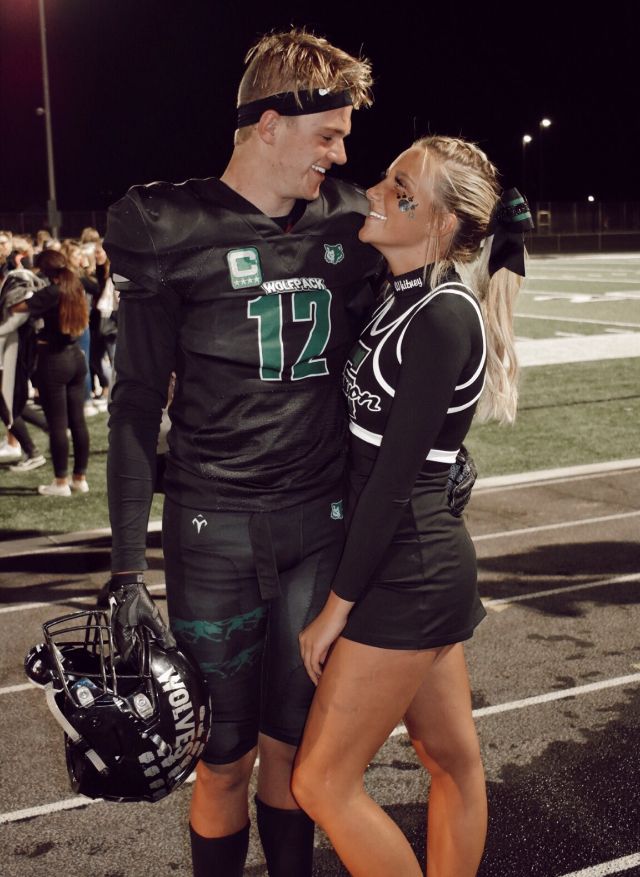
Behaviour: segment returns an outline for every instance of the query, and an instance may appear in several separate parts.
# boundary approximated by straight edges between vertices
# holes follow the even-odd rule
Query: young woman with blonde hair
[[[327,833],[348,871],[356,877],[418,877],[422,870],[407,840],[396,824],[364,793],[363,778],[367,765],[399,721],[403,719],[418,757],[431,775],[427,839],[427,873],[439,877],[472,877],[477,871],[484,845],[487,815],[485,784],[462,645],[485,615],[477,590],[475,553],[462,519],[451,514],[447,502],[447,476],[477,408],[480,416],[510,421],[515,417],[517,394],[511,307],[525,269],[522,231],[531,226],[527,204],[514,189],[500,199],[497,171],[476,145],[456,138],[430,137],[418,141],[394,161],[383,181],[367,191],[371,209],[359,236],[384,254],[391,274],[387,293],[351,354],[344,370],[344,388],[349,407],[351,438],[347,541],[328,601],[319,616],[300,635],[301,652],[310,677],[318,685],[294,771],[293,791],[299,803]]]

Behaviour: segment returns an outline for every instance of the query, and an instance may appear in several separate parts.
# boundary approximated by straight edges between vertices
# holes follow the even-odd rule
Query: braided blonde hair
[[[433,267],[431,281],[434,286],[452,268],[457,271],[463,281],[473,289],[480,303],[484,318],[487,338],[487,361],[485,387],[476,412],[479,420],[496,419],[503,422],[514,422],[517,410],[519,369],[516,356],[513,326],[513,306],[522,278],[506,269],[500,269],[490,279],[488,265],[492,238],[486,235],[499,198],[500,189],[497,170],[479,146],[458,138],[431,136],[417,140],[414,145],[425,151],[425,164],[432,176],[436,212],[454,214],[456,226],[446,253]]]

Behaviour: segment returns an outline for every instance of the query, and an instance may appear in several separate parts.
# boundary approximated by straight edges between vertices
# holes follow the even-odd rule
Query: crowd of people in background
[[[48,442],[54,477],[52,482],[38,486],[39,494],[45,496],[68,496],[89,491],[86,475],[89,456],[89,436],[85,419],[106,410],[117,335],[117,298],[111,277],[108,257],[97,229],[86,227],[77,239],[55,239],[47,230],[39,230],[35,236],[0,230],[0,429],[5,433],[0,438],[0,465],[13,473],[23,473],[45,466],[47,458],[41,448]],[[73,448],[73,468],[69,477],[69,438]],[[28,427],[35,427],[39,433],[35,440]]]

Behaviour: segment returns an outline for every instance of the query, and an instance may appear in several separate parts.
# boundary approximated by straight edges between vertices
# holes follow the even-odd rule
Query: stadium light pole
[[[522,138],[522,191],[526,198],[527,192],[526,158],[526,148],[531,143],[533,138],[528,134],[524,134]]]
[[[57,208],[54,163],[49,84],[46,38],[46,25],[44,0],[38,0],[39,8],[39,22],[41,49],[42,71],[44,99],[44,110],[47,154],[48,185],[49,197],[47,204],[47,215],[52,234],[54,238],[58,236],[60,221],[60,215]]]
[[[539,122],[540,135],[539,154],[539,184],[538,201],[541,202],[544,200],[546,194],[544,158],[544,139],[543,132],[550,127],[552,123],[550,119],[546,117]]]

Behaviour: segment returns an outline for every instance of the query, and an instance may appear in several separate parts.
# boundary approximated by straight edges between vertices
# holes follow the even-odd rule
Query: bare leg
[[[283,809],[298,810],[299,806],[291,793],[291,776],[297,748],[260,733],[259,740],[260,763],[258,777],[257,795],[260,800],[272,807]]]
[[[192,827],[203,838],[220,838],[236,833],[245,827],[249,821],[248,806],[248,786],[257,752],[255,747],[239,760],[230,764],[216,765],[200,762],[196,769],[196,780],[191,803],[190,820]]]
[[[431,775],[431,787],[429,795],[427,840],[427,877],[475,877],[481,859],[486,835],[487,817],[486,789],[478,739],[472,715],[470,691],[462,643],[440,650],[437,656],[405,715],[405,722],[418,757]]]
[[[293,776],[293,793],[305,810],[325,829],[342,861],[354,877],[421,877],[420,866],[403,832],[364,791],[363,778],[367,765],[409,707],[437,655],[437,651],[411,651],[374,648],[339,638],[323,672],[312,706]]]

